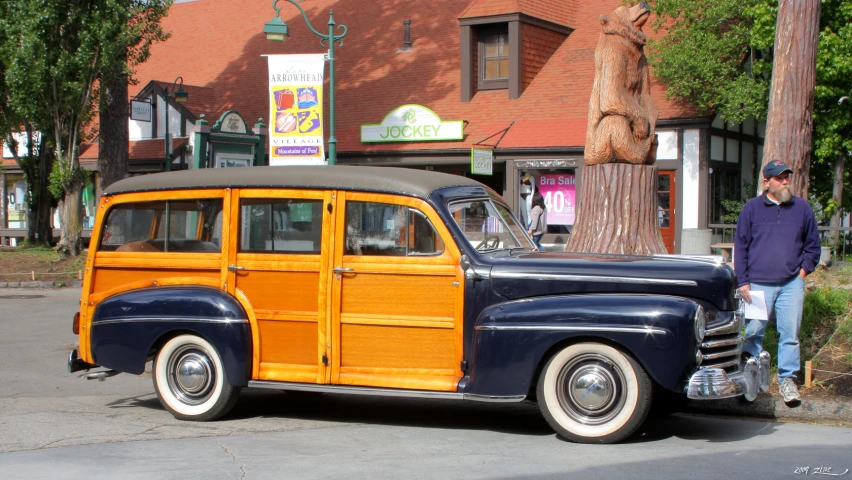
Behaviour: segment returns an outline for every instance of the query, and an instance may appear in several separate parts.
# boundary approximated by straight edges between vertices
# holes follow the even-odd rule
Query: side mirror
[[[469,259],[466,255],[462,255],[460,259],[460,267],[461,267],[463,271],[467,271],[470,267],[470,264]]]

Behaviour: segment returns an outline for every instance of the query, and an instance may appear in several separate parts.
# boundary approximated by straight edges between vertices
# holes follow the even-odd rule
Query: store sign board
[[[431,110],[420,105],[409,104],[398,107],[387,114],[380,124],[367,124],[361,125],[361,142],[366,143],[397,142],[413,142],[459,140],[463,140],[463,121],[443,121]]]
[[[548,225],[573,225],[575,220],[576,204],[575,174],[544,174],[539,176],[538,183],[538,190],[544,198],[547,214],[547,221]]]
[[[148,101],[131,100],[131,114],[130,116],[131,120],[148,122],[152,122],[152,104]]]
[[[489,149],[483,149],[471,148],[471,173],[481,175],[493,175],[493,150]]]

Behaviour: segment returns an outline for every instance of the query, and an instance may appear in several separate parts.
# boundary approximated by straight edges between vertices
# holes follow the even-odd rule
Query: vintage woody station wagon
[[[768,355],[740,364],[742,316],[737,310],[733,271],[716,257],[641,257],[540,252],[501,198],[489,188],[464,177],[405,169],[334,166],[330,167],[263,167],[182,171],[129,178],[108,187],[101,200],[88,256],[80,310],[72,325],[80,340],[67,363],[71,372],[105,367],[81,376],[102,379],[120,372],[140,374],[153,359],[153,383],[162,405],[180,420],[212,420],[228,413],[245,387],[308,391],[510,402],[536,400],[549,424],[563,437],[579,442],[616,442],[632,434],[646,418],[652,401],[673,396],[707,399],[744,395],[751,400],[768,382]]]

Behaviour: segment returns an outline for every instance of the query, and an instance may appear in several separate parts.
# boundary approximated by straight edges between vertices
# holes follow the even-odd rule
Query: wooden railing
[[[837,248],[832,247],[832,256],[836,262],[838,256],[844,260],[846,257],[848,240],[852,234],[852,227],[839,227],[819,226],[818,229],[821,240],[827,240],[835,231],[841,237],[837,243]],[[715,245],[724,245],[733,244],[736,228],[736,224],[709,224],[708,227],[713,231],[711,243]],[[852,250],[848,252],[852,255]]]
[[[27,235],[27,228],[0,228],[0,246],[7,246],[11,244],[11,239],[15,239],[19,242],[25,239]],[[89,240],[93,229],[83,229],[82,234],[84,245],[88,245]],[[55,241],[61,237],[61,230],[54,228],[52,232]]]

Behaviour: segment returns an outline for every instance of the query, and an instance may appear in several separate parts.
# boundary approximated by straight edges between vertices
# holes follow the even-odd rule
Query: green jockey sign
[[[443,121],[431,110],[420,105],[409,104],[398,107],[387,114],[380,124],[371,124],[361,125],[361,142],[367,143],[380,142],[413,142],[459,140],[463,140],[463,121]]]

